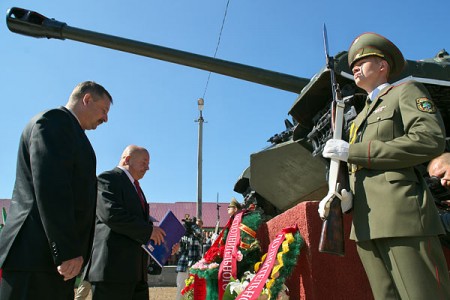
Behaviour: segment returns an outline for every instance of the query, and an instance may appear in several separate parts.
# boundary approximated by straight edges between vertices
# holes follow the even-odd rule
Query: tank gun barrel
[[[257,83],[279,89],[296,93],[300,93],[303,87],[307,85],[309,79],[299,77],[233,62],[196,54],[156,45],[110,35],[68,26],[66,23],[58,21],[54,19],[50,19],[36,12],[20,8],[15,7],[8,9],[7,16],[7,26],[12,32],[38,38],[52,38],[64,40],[68,39],[135,54],[213,72],[224,75]]]

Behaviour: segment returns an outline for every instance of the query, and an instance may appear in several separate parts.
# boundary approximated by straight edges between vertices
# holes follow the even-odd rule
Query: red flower
[[[210,248],[204,255],[204,257],[203,257],[207,263],[218,262],[223,258],[224,246],[218,246],[216,247]]]
[[[191,284],[182,289],[181,294],[183,295],[193,289],[194,289],[194,284]]]

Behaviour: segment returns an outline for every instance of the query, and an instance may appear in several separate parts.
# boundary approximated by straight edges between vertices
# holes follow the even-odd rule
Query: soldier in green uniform
[[[405,61],[401,52],[395,45],[385,38],[375,33],[364,33],[356,38],[351,45],[348,54],[349,65],[353,73],[356,84],[368,93],[366,104],[351,126],[350,143],[340,140],[330,139],[324,147],[323,156],[349,162],[351,188],[354,195],[353,206],[353,224],[350,238],[356,241],[357,250],[366,272],[375,299],[450,299],[450,283],[447,264],[437,235],[444,233],[433,199],[424,180],[415,167],[430,160],[443,152],[445,143],[445,131],[442,119],[426,88],[418,82],[410,81],[394,86],[389,84],[388,80],[401,72],[405,65]]]

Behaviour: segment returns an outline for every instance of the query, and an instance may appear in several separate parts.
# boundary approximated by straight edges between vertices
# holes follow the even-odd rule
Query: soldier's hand
[[[352,209],[353,205],[353,195],[351,191],[347,191],[346,189],[342,189],[341,192],[341,208],[343,213],[347,213],[348,212]]]
[[[163,243],[164,242],[164,238],[166,234],[164,230],[159,227],[155,226],[153,226],[153,230],[150,239],[154,241],[156,245],[159,245]]]
[[[65,281],[69,280],[73,278],[79,274],[81,270],[83,264],[83,260],[82,256],[81,256],[62,262],[57,268],[58,273],[63,276]]]
[[[335,196],[333,192],[329,192],[320,202],[319,204],[318,211],[319,215],[322,220],[325,220],[328,216],[330,208],[330,205]]]
[[[345,189],[342,189],[340,194],[336,192],[331,191],[320,201],[318,210],[319,214],[319,215],[323,220],[327,219],[327,218],[329,214],[331,202],[336,198],[340,199],[341,208],[343,213],[349,212],[352,209],[353,205],[353,194]]]
[[[336,159],[338,160],[347,162],[349,154],[349,143],[343,140],[335,139],[331,139],[327,141],[325,145],[322,153],[323,157],[327,158]]]

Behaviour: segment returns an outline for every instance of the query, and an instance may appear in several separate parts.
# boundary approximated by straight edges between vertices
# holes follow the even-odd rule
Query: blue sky
[[[117,165],[121,152],[127,144],[136,144],[148,148],[151,154],[150,170],[140,182],[148,200],[154,202],[196,201],[198,123],[194,122],[198,117],[197,100],[204,93],[208,72],[157,60],[72,41],[37,39],[10,33],[3,18],[0,24],[0,71],[1,97],[0,198],[11,198],[14,183],[17,151],[20,134],[27,121],[38,112],[65,104],[72,89],[79,81],[93,80],[107,87],[114,99],[107,124],[87,133],[97,154],[97,173],[108,170]],[[399,1],[376,1],[377,6],[369,5],[363,1],[261,1],[231,0],[217,56],[222,59],[307,78],[311,77],[324,66],[324,54],[322,36],[323,23],[327,24],[331,55],[347,49],[352,40],[361,33],[368,31],[380,33],[395,42],[407,58],[414,60],[431,57],[443,48],[450,50],[450,36],[448,32],[448,2],[443,0],[409,1],[406,7]],[[284,119],[297,96],[296,94],[212,73],[205,97],[203,149],[203,202],[215,202],[218,194],[220,202],[228,202],[234,195],[240,202],[243,198],[232,190],[236,180],[249,163],[250,154],[269,146],[267,139],[284,129]],[[47,0],[43,1],[0,1],[0,11],[6,15],[7,9],[14,6],[30,9],[74,27],[91,30],[208,56],[214,55],[227,0],[188,0],[66,1]]]

